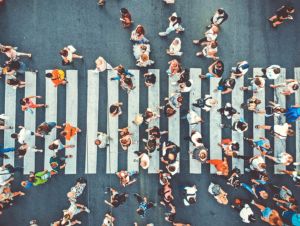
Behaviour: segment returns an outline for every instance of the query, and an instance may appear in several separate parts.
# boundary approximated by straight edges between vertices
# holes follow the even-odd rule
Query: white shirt
[[[191,110],[190,111],[187,116],[187,119],[190,125],[191,124],[200,123],[198,122],[202,119],[201,118],[195,111]]]
[[[98,138],[101,142],[101,144],[97,146],[100,148],[105,148],[107,145],[108,138],[107,134],[101,132],[97,137],[97,140]]]
[[[186,86],[180,89],[180,92],[190,92],[192,88],[193,84],[193,80],[191,79],[189,79],[189,81],[191,84],[192,85],[188,87]]]
[[[269,79],[276,79],[280,76],[280,72],[279,74],[275,74],[274,71],[274,69],[279,68],[281,67],[278,65],[272,65],[267,68],[266,69],[266,75],[268,78]]]
[[[197,139],[201,138],[199,139],[203,138],[202,137],[201,133],[197,131],[197,132],[194,133],[191,137],[191,139],[192,141],[195,146],[195,147],[199,147],[203,145],[202,143],[197,142]]]
[[[287,135],[289,127],[288,123],[284,123],[283,125],[275,125],[274,128],[274,132],[276,133],[276,137],[280,139],[286,139],[287,137]]]
[[[240,212],[240,214],[239,214],[242,219],[243,222],[246,223],[251,223],[249,220],[249,216],[254,214],[252,210],[248,204],[245,204],[245,206]]]
[[[261,157],[263,156],[260,156],[252,160],[250,167],[252,170],[256,170],[260,172],[266,171],[264,170],[266,169],[262,169],[259,165],[259,164],[264,163],[265,163],[265,160]]]
[[[215,41],[217,38],[218,34],[213,32],[213,29],[212,28],[210,29],[209,30],[205,32],[205,37],[206,37],[208,41]]]
[[[19,133],[18,140],[19,143],[22,144],[26,143],[26,140],[28,137],[34,135],[31,133],[33,133],[32,131],[25,129],[27,128],[22,128]]]
[[[184,188],[186,191],[186,196],[184,200],[184,204],[187,206],[188,206],[191,204],[188,202],[189,198],[194,197],[192,198],[196,199],[196,196],[197,188],[194,186],[190,187],[186,187]]]
[[[243,61],[239,63],[241,64],[238,65],[238,70],[243,74],[241,75],[245,75],[248,71],[250,69],[248,68],[243,69],[242,66],[248,64],[248,62],[247,61]]]

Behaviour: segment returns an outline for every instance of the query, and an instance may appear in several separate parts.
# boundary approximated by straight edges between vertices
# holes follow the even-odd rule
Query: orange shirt
[[[65,74],[63,70],[55,69],[54,69],[51,74],[52,74],[52,76],[51,80],[53,83],[55,87],[56,87],[63,83],[63,82],[65,78]]]
[[[71,126],[71,124],[67,123],[66,124],[64,130],[65,133],[66,131],[65,139],[69,141],[70,141],[72,137],[73,137],[77,134],[78,130],[76,127]]]

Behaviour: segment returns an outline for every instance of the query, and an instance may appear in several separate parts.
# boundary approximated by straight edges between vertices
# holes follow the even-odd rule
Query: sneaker
[[[300,164],[300,162],[294,162],[293,165],[295,166],[299,166]]]
[[[85,208],[85,212],[90,213],[90,211],[86,206]]]
[[[255,203],[254,199],[253,201],[252,199],[250,203],[254,205]]]
[[[223,125],[222,123],[218,125],[222,128],[224,128],[224,124]]]
[[[247,172],[248,172],[252,171],[248,168],[243,169]]]

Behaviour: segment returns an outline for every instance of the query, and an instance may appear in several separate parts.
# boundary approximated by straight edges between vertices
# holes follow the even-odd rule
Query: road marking
[[[286,148],[286,140],[282,140],[274,137],[274,157],[276,157],[281,153],[287,151]],[[285,108],[286,106],[286,96],[280,94],[281,89],[280,88],[274,90],[274,101],[278,103],[281,107]],[[281,73],[278,79],[274,80],[274,84],[276,85],[277,84],[284,83],[286,79],[286,70],[285,68],[281,68]],[[277,124],[283,125],[281,124],[285,123],[285,117],[286,116],[282,115],[278,117],[274,117],[274,125],[279,125]],[[280,164],[274,164],[274,174],[277,174],[277,171],[280,170],[285,170],[286,168],[284,165]]]
[[[159,110],[157,110],[157,108],[160,104],[160,89],[159,91],[160,86],[160,82],[159,76],[160,70],[158,69],[151,69],[150,68],[149,73],[154,73],[152,74],[156,75],[156,82],[154,86],[148,88],[148,107],[154,111],[157,111],[159,114]],[[160,163],[159,157],[159,153],[156,149],[151,155],[150,161],[150,165],[148,169],[148,173],[152,174],[158,172],[156,171],[160,169],[159,167]],[[158,126],[159,128],[159,118],[154,120],[153,120],[149,122],[148,128],[155,126]]]
[[[221,135],[221,130],[220,125],[222,121],[221,120],[221,115],[218,111],[217,113],[217,108],[212,108],[210,111],[210,150],[209,148],[210,155],[210,159],[217,159],[221,160],[222,158],[222,151],[221,149],[218,145],[219,141],[220,143],[222,138]],[[218,105],[222,107],[221,95],[221,91],[215,92],[214,91],[218,86],[220,79],[216,78],[210,78],[210,94],[218,101]],[[214,165],[210,165],[210,173],[215,175],[216,171]]]
[[[300,120],[296,120],[296,126],[295,130],[296,134],[296,162],[300,162]],[[298,81],[300,81],[300,67],[298,67],[294,69],[295,75],[295,79]],[[300,93],[298,90],[295,94],[295,104],[299,104],[300,106]],[[298,168],[299,170],[299,165]]]
[[[5,82],[5,115],[9,117],[9,119],[5,121],[8,126],[12,126],[15,128],[11,130],[9,129],[4,130],[4,144],[3,142],[4,148],[12,147],[15,147],[15,140],[11,138],[11,134],[15,131],[19,130],[17,129],[19,128],[15,129],[16,123],[16,103],[18,102],[16,99],[16,89],[14,89],[9,85]],[[6,164],[11,164],[12,166],[16,165],[14,163],[14,157],[15,153],[13,152],[8,152],[10,153],[6,153],[9,158],[10,159],[3,159],[3,163]],[[9,80],[9,76],[6,76],[6,82],[8,78]]]
[[[68,83],[66,86],[66,122],[70,123],[72,126],[77,127],[78,117],[78,71],[76,70],[66,70],[66,75]],[[71,144],[75,145],[75,148],[70,149],[70,148],[65,149],[65,154],[68,155],[72,155],[73,157],[67,159],[67,163],[65,169],[65,174],[76,174],[77,152],[78,151],[77,144],[77,136],[73,137],[71,141],[70,142],[66,141],[66,145]]]
[[[109,147],[107,149],[107,156],[106,173],[111,174],[116,173],[118,170],[118,146],[119,142],[118,135],[118,116],[114,117],[112,117],[109,113],[109,109],[111,105],[117,103],[119,100],[119,82],[117,81],[112,81],[109,79],[116,76],[116,71],[112,70],[108,70],[107,82],[108,86],[108,94],[107,111],[108,119],[107,124],[107,128],[108,134],[111,138]]]
[[[46,78],[46,82],[45,89],[46,89],[45,96],[45,101],[48,105],[48,106],[45,110],[45,121],[48,122],[57,122],[57,89],[53,84],[51,80],[52,79]],[[49,162],[50,159],[53,155],[53,151],[48,148],[51,143],[56,139],[56,128],[53,128],[51,132],[47,135],[45,137],[44,161],[44,168],[48,170],[52,170],[51,169]],[[46,73],[50,73],[53,71],[51,70],[46,70]]]
[[[129,131],[133,134],[132,136],[133,144],[131,144],[127,151],[128,153],[128,158],[127,163],[128,171],[139,171],[139,161],[134,161],[138,156],[133,152],[135,151],[139,151],[139,126],[138,126],[133,123],[132,122],[139,111],[140,101],[139,94],[140,96],[139,81],[140,81],[139,74],[139,70],[130,70],[128,71],[134,75],[133,80],[133,84],[134,82],[135,89],[131,91],[128,95],[128,123]]]
[[[202,109],[193,107],[192,104],[196,100],[200,98],[201,98],[201,79],[198,77],[201,73],[202,72],[200,68],[191,68],[190,71],[190,77],[193,81],[193,88],[190,93],[190,99],[189,108],[194,110],[197,114],[201,116],[201,110]],[[191,154],[189,154],[190,164],[190,173],[193,174],[201,174],[201,169],[202,165],[199,160],[193,159]],[[201,133],[201,126],[202,125],[199,124],[195,125],[190,125],[189,128],[189,135],[191,134],[192,130],[195,130]],[[189,151],[194,151],[195,147],[190,141],[189,144]]]
[[[179,147],[180,147],[180,108],[176,108],[176,114],[168,118],[168,140],[174,143],[175,144]],[[177,85],[172,85],[173,82],[177,82],[177,76],[172,76],[174,77],[169,77],[168,82],[169,80],[169,98],[177,89]],[[177,160],[180,163],[180,151],[177,156]],[[180,171],[180,165],[179,163],[179,167],[178,172]]]
[[[25,97],[31,96],[35,96],[36,94],[36,73],[27,71],[26,73],[25,71],[25,82],[27,83],[25,89]],[[35,129],[36,121],[36,109],[32,109],[24,112],[24,126],[25,128],[34,132],[36,128]],[[24,157],[24,166],[23,164],[24,170],[24,174],[29,174],[32,170],[34,173],[35,169],[35,152],[28,151]],[[35,146],[35,136],[30,136],[26,141],[29,146]],[[34,99],[33,101],[38,102],[38,99]],[[44,102],[44,100],[41,101]]]
[[[255,141],[260,139],[258,138],[261,137],[265,137],[265,130],[261,129],[257,129],[256,130],[255,125],[265,125],[265,116],[261,114],[257,114],[253,113],[253,138]],[[255,94],[257,98],[261,100],[263,102],[259,105],[259,109],[265,109],[265,88],[258,91],[259,92]],[[253,71],[253,77],[257,75],[262,75],[262,73],[261,68],[254,68]],[[253,148],[253,155],[259,155],[261,154],[260,151],[255,148]]]
[[[98,115],[99,107],[98,109],[99,99],[99,73],[97,73],[93,70],[88,70],[87,93],[87,112],[86,141],[86,145],[85,168],[85,173],[88,174],[96,174],[97,168],[97,147],[94,143],[97,138],[98,126]]]
[[[236,83],[235,87],[232,92],[231,99],[232,97],[232,106],[240,113],[239,117],[244,118],[244,111],[241,107],[241,104],[244,103],[244,92],[240,90],[240,87],[243,87],[244,81],[244,77],[243,77],[236,79]],[[243,140],[244,133],[240,133],[236,131],[232,131],[232,141],[235,141],[239,143],[239,155],[244,155],[244,138]],[[244,159],[232,158],[232,168],[238,167],[243,175],[244,171]]]

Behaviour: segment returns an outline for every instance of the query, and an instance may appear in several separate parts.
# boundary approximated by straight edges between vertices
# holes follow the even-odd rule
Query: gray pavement
[[[197,58],[194,54],[199,49],[192,44],[192,39],[202,37],[211,16],[217,8],[223,7],[229,13],[229,19],[223,24],[219,38],[219,54],[225,65],[225,77],[238,60],[249,60],[251,68],[248,73],[255,67],[264,67],[274,63],[286,68],[286,78],[294,76],[294,67],[299,66],[300,45],[296,42],[300,39],[300,19],[296,14],[294,21],[287,23],[275,30],[271,29],[266,19],[279,7],[288,1],[258,0],[177,0],[175,5],[165,6],[161,0],[108,0],[105,8],[99,8],[94,0],[26,0],[7,0],[6,6],[0,9],[0,43],[18,46],[20,51],[30,51],[33,55],[33,60],[23,60],[33,69],[37,69],[41,72],[37,76],[37,95],[45,96],[45,85],[44,70],[61,67],[61,59],[57,51],[69,44],[74,45],[79,53],[85,57],[83,62],[77,60],[74,65],[64,68],[79,70],[78,93],[78,126],[86,132],[87,86],[87,70],[94,68],[94,60],[100,55],[113,65],[122,64],[131,69],[136,69],[135,62],[132,52],[132,44],[129,40],[130,32],[137,24],[142,24],[146,30],[146,36],[151,42],[151,58],[156,62],[151,68],[160,69],[160,101],[168,95],[168,76],[163,73],[167,68],[167,63],[171,58],[165,54],[165,50],[176,35],[174,34],[162,39],[156,34],[167,27],[167,19],[175,10],[183,19],[184,33],[179,35],[183,42],[182,47],[183,51],[182,62],[185,68],[201,68],[205,73],[210,60]],[[39,219],[40,225],[45,226],[62,216],[61,210],[68,207],[66,193],[80,175],[88,179],[88,186],[80,202],[88,205],[91,210],[90,214],[81,214],[82,225],[93,226],[100,225],[104,214],[108,209],[104,202],[104,191],[107,186],[121,187],[115,175],[106,175],[106,153],[99,151],[97,157],[97,175],[85,175],[84,161],[77,161],[77,175],[63,175],[52,178],[48,184],[34,188],[26,192],[26,197],[16,198],[14,206],[6,210],[0,218],[0,226],[24,226],[31,218]],[[224,180],[210,174],[209,166],[203,166],[201,175],[189,175],[189,157],[186,151],[190,145],[182,139],[188,134],[189,128],[185,122],[181,121],[180,126],[181,161],[180,174],[175,176],[173,183],[175,190],[177,213],[176,220],[188,222],[197,226],[216,224],[221,225],[242,225],[237,213],[228,206],[224,207],[216,203],[212,196],[208,195],[207,188],[211,180],[224,184]],[[147,213],[147,217],[142,219],[134,213],[137,206],[134,197],[130,196],[128,203],[112,211],[117,219],[116,225],[131,226],[135,220],[143,225],[152,222],[156,225],[169,225],[163,220],[165,209],[159,205]],[[142,171],[138,182],[124,190],[130,193],[139,192],[159,204],[157,175],[150,175]],[[98,131],[106,131],[107,79],[103,73],[98,80],[106,89],[100,90],[99,105]],[[196,183],[198,188],[198,201],[195,206],[184,208],[180,190],[182,185]],[[119,10],[122,6],[128,8],[135,22],[132,29],[124,30],[119,22]],[[66,121],[66,90],[61,87],[58,91],[58,124]],[[123,110],[124,114],[119,120],[119,128],[128,126],[128,95],[119,90],[119,100],[124,103]],[[288,184],[300,200],[299,192],[293,186],[290,178],[277,175],[271,176],[273,183]],[[140,81],[140,110],[146,109],[148,101],[148,92]],[[86,141],[85,136],[78,136],[78,159],[85,159]],[[240,190],[236,191],[225,185],[224,190],[228,192],[230,201],[239,196],[248,197],[246,192]],[[118,160],[119,169],[127,167],[127,153],[121,153]],[[4,112],[4,81],[0,85],[0,113]],[[245,117],[251,126],[245,135],[253,137],[252,114],[245,112]],[[288,138],[287,149],[295,156],[295,138]],[[24,116],[17,106],[16,125],[24,125]],[[36,125],[46,120],[43,111],[38,111],[36,115]],[[208,82],[202,82],[201,94],[209,94]],[[160,122],[161,129],[167,130],[169,121],[164,117]],[[43,169],[45,160],[36,158],[36,168]],[[16,175],[15,189],[20,188],[19,182],[24,176]],[[209,130],[209,123],[204,123],[201,127],[202,134]],[[273,99],[274,93],[267,89],[266,100]],[[222,137],[231,136],[231,130],[222,130]],[[231,95],[222,96],[222,102],[225,103],[231,100]],[[24,90],[17,90],[17,100],[24,96]],[[296,8],[297,13],[300,8],[300,2],[290,1]],[[286,99],[288,106],[295,101],[293,96]],[[245,144],[245,154],[252,154],[252,150]],[[140,126],[140,136],[143,137],[146,126]],[[204,139],[204,143],[208,146],[210,138],[208,134]],[[209,122],[209,113],[203,113],[203,117]],[[43,142],[37,139],[36,145],[44,146]],[[244,100],[250,97],[250,93],[245,93]],[[259,219],[255,225],[264,225]],[[266,123],[273,123],[273,119],[267,119]],[[2,142],[4,136],[1,132],[0,137]],[[183,107],[188,109],[188,101]],[[1,55],[0,62],[5,62]],[[273,172],[273,165],[268,169]]]

